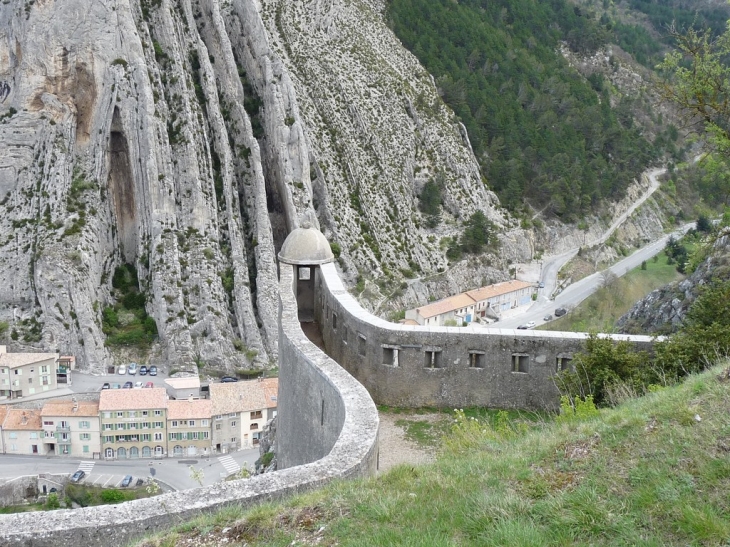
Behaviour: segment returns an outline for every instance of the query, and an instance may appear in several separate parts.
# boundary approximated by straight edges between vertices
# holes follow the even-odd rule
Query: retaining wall
[[[582,349],[588,334],[578,333],[468,327],[434,327],[399,325],[384,321],[365,311],[345,289],[333,264],[324,264],[316,281],[316,295],[315,316],[320,325],[327,352],[366,387],[377,404],[405,407],[433,406],[453,408],[469,406],[483,406],[495,408],[554,409],[558,407],[559,393],[552,379],[560,366],[567,366],[574,353]],[[611,335],[614,340],[627,340],[641,349],[652,350],[653,338],[646,336]]]
[[[340,367],[307,341],[298,323],[296,303],[292,289],[292,267],[280,264],[280,345],[279,362],[280,370],[279,423],[281,439],[277,456],[288,468],[255,477],[108,506],[34,513],[0,515],[0,546],[50,547],[67,544],[76,547],[104,545],[124,545],[135,539],[188,520],[205,512],[229,506],[248,506],[319,487],[334,479],[367,476],[374,474],[377,465],[378,417],[375,405],[365,389]]]

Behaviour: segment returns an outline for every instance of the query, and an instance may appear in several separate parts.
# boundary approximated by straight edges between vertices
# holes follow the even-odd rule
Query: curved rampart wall
[[[279,435],[283,437],[283,431],[295,432],[295,437],[278,445],[282,460],[293,467],[243,480],[220,483],[211,486],[166,494],[111,506],[101,506],[70,510],[0,515],[0,546],[53,547],[66,544],[78,547],[104,545],[124,545],[137,538],[181,523],[205,512],[232,505],[247,506],[319,487],[337,478],[368,476],[374,473],[377,463],[378,417],[375,405],[365,389],[335,363],[323,354],[306,339],[297,320],[296,302],[292,290],[293,275],[291,266],[280,264],[280,299],[282,316],[279,343],[286,349],[278,354],[281,375],[279,403],[280,413]],[[313,404],[300,404],[299,398],[311,399]],[[306,458],[321,458],[308,464]],[[322,400],[325,411],[322,419]]]
[[[363,309],[345,289],[333,264],[324,264],[317,282],[315,314],[321,329],[327,352],[366,387],[377,404],[405,407],[446,407],[485,406],[495,408],[556,409],[559,399],[553,378],[559,366],[568,366],[573,353],[583,348],[587,333],[578,333],[505,329],[410,326],[391,323],[380,319]],[[641,349],[652,350],[653,338],[646,336],[611,335],[613,339],[630,341]]]

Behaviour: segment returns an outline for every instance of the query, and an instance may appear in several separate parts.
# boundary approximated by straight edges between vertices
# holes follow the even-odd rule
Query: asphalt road
[[[493,326],[501,328],[514,328],[529,321],[535,321],[537,325],[545,323],[542,318],[548,314],[554,315],[555,309],[561,307],[570,310],[596,291],[603,282],[603,272],[598,272],[568,286],[552,300],[547,297],[549,288],[546,283],[545,289],[540,290],[538,300],[525,310],[523,314],[503,320]],[[663,250],[669,238],[673,236],[677,238],[685,234],[690,228],[694,227],[694,223],[688,223],[676,231],[666,235],[636,251],[607,269],[618,277],[639,266],[644,260],[648,260]]]
[[[156,387],[164,387],[164,380],[169,376],[158,367],[158,376],[152,376],[147,375],[141,376],[137,373],[135,376],[127,374],[123,375],[116,374],[100,375],[94,375],[73,371],[71,379],[72,382],[70,388],[74,393],[80,393],[100,391],[104,383],[107,383],[124,385],[125,382],[130,381],[134,384],[139,381],[145,383],[149,381],[153,382]]]
[[[132,475],[135,483],[138,478],[146,479],[152,477],[161,482],[164,490],[183,490],[198,487],[199,483],[192,478],[189,467],[192,465],[195,469],[203,472],[203,486],[211,485],[246,465],[252,471],[259,454],[258,449],[236,451],[226,455],[218,455],[207,457],[193,457],[177,459],[167,458],[156,460],[147,459],[111,461],[54,457],[0,455],[0,477],[7,478],[44,473],[72,475],[80,467],[86,469],[86,476],[82,479],[82,483],[113,487],[118,486],[126,475]]]

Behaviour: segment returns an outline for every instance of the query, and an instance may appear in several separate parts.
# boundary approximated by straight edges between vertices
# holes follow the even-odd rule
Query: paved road
[[[599,288],[603,281],[602,272],[598,272],[566,287],[563,291],[552,300],[547,297],[547,287],[540,293],[537,301],[522,314],[502,321],[494,325],[500,328],[515,328],[519,325],[532,320],[538,325],[544,323],[543,317],[549,314],[554,314],[554,310],[559,307],[570,309],[575,307]],[[663,250],[669,238],[673,236],[677,238],[685,234],[690,228],[694,227],[695,223],[689,223],[674,232],[666,235],[638,250],[607,269],[619,278],[629,271],[640,265],[642,261],[648,260]]]
[[[118,486],[126,474],[131,474],[135,479],[152,477],[174,490],[183,490],[200,486],[190,475],[189,465],[203,471],[203,485],[213,484],[244,466],[251,470],[259,454],[258,449],[236,451],[227,455],[218,455],[209,457],[167,458],[156,460],[141,459],[135,460],[110,461],[53,457],[0,455],[0,477],[9,478],[25,475],[33,475],[41,473],[64,474],[72,474],[78,469],[84,469],[86,473],[83,483],[96,484],[109,487]]]

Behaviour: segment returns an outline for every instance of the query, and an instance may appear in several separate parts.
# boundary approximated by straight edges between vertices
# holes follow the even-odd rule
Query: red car
[[[154,383],[150,381],[149,381],[145,383],[144,388],[154,388]]]

